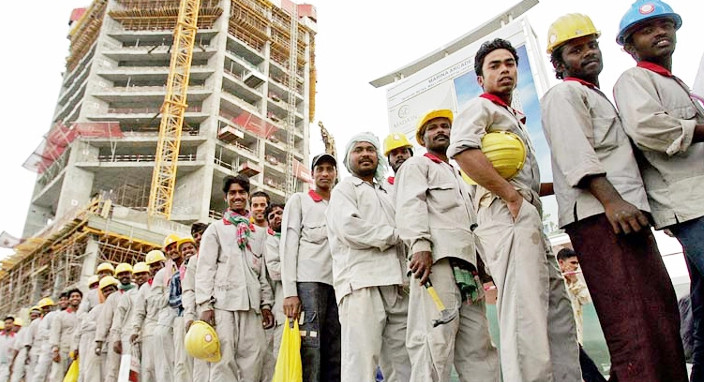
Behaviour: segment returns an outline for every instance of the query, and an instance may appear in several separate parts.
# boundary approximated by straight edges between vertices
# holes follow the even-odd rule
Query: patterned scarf
[[[225,225],[234,225],[237,230],[236,236],[237,240],[237,244],[240,249],[250,249],[249,241],[252,235],[254,228],[249,219],[249,213],[242,215],[228,208],[223,215],[223,221]]]
[[[272,236],[279,238],[281,237],[281,233],[280,232],[276,232],[270,227],[267,228],[267,233]]]

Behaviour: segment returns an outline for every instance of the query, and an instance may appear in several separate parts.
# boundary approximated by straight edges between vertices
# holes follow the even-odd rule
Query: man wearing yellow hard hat
[[[196,273],[196,303],[201,311],[200,319],[214,326],[222,345],[222,360],[211,365],[211,381],[225,381],[236,380],[239,375],[242,380],[257,381],[261,378],[263,357],[266,350],[264,327],[269,328],[273,323],[273,316],[271,312],[273,297],[270,292],[267,297],[263,291],[270,288],[265,272],[261,271],[257,274],[250,266],[253,236],[251,231],[247,205],[250,188],[249,179],[243,175],[224,177],[223,188],[224,198],[228,205],[222,219],[213,222],[203,235],[200,248]]]
[[[49,297],[43,298],[38,302],[38,306],[42,309],[43,315],[41,321],[37,330],[37,334],[33,343],[30,355],[30,365],[33,369],[34,374],[33,379],[39,381],[45,381],[51,367],[51,348],[49,344],[49,339],[52,323],[62,310],[66,309],[67,306],[68,296],[66,292],[62,292],[59,297],[59,311],[54,310],[55,304],[53,300]],[[35,366],[31,366],[33,361]]]
[[[12,316],[7,316],[3,318],[4,323],[3,330],[0,334],[0,380],[4,381],[8,381],[10,376],[10,368],[12,360],[10,350],[13,345],[15,340],[14,325],[15,318]]]
[[[200,313],[195,300],[195,276],[197,268],[198,258],[198,250],[195,255],[190,257],[186,264],[186,267],[181,284],[182,292],[183,318],[185,322],[184,328],[188,334],[193,323],[197,321]],[[210,376],[210,364],[204,360],[194,356],[189,349],[189,341],[187,336],[185,343],[186,350],[193,357],[192,376],[194,381],[209,380]],[[200,239],[208,226],[202,223],[194,223],[191,228],[192,234],[196,234],[193,239],[198,247]]]
[[[469,380],[469,376],[479,381],[501,381],[498,352],[491,341],[485,307],[483,286],[478,276],[475,238],[471,229],[477,223],[469,188],[456,168],[451,165],[446,154],[450,141],[453,113],[447,109],[429,111],[419,122],[416,135],[419,143],[427,150],[426,154],[408,159],[397,174],[396,207],[396,224],[400,238],[409,245],[408,267],[413,276],[410,282],[410,295],[406,346],[412,362],[412,381],[433,381],[433,375],[449,376],[453,365],[463,380]],[[444,305],[456,313],[456,318],[442,324],[444,329],[434,328],[429,324],[440,314],[427,288],[432,285]]]
[[[394,132],[387,136],[384,141],[384,155],[387,159],[394,173],[397,174],[399,169],[404,162],[413,156],[413,146],[409,141],[405,134],[398,132]],[[385,179],[384,188],[393,195],[395,189],[394,185],[395,181],[395,175],[393,176],[389,176]]]
[[[155,335],[158,323],[158,315],[164,304],[164,288],[151,287],[156,283],[154,278],[163,268],[167,258],[161,250],[152,250],[145,255],[145,263],[149,267],[150,277],[139,289],[133,305],[134,312],[128,327],[122,337],[128,335],[132,346],[139,346],[141,350],[141,366],[140,379],[150,381],[158,380],[156,370],[155,359],[162,346]]]
[[[559,18],[550,26],[548,34],[548,50],[557,78],[565,80],[548,91],[541,101],[543,129],[551,149],[554,186],[558,204],[559,224],[569,235],[593,299],[611,355],[611,379],[621,381],[688,381],[679,330],[679,314],[675,292],[649,225],[651,211],[633,150],[616,109],[599,88],[599,75],[603,67],[598,38],[600,34],[589,17],[581,14],[568,14]],[[653,326],[653,312],[658,312],[661,322]],[[638,333],[654,333],[650,336],[643,336]]]
[[[558,379],[567,382],[581,382],[579,351],[571,305],[557,262],[543,231],[540,195],[550,194],[551,184],[542,185],[535,152],[525,124],[525,116],[511,106],[518,79],[518,54],[508,40],[496,39],[482,44],[475,56],[475,69],[477,81],[485,92],[468,103],[456,118],[451,133],[451,142],[447,154],[456,161],[463,171],[478,184],[474,202],[477,207],[478,228],[474,232],[478,239],[480,251],[498,289],[497,309],[500,329],[500,349],[502,374],[505,381],[546,381]],[[525,158],[514,157],[520,164],[511,178],[504,178],[483,151],[504,150],[500,139],[493,148],[485,147],[483,141],[495,132],[494,136],[505,141],[507,151],[518,138],[526,148]]]
[[[689,87],[673,73],[673,58],[677,43],[677,32],[683,24],[682,17],[668,4],[659,0],[637,0],[630,6],[620,21],[617,42],[635,60],[636,65],[624,71],[614,85],[613,94],[622,119],[624,128],[635,148],[637,161],[652,212],[652,220],[656,230],[668,229],[683,246],[691,283],[692,312],[704,312],[704,248],[701,244],[704,240],[704,165],[704,99],[690,91]],[[691,381],[704,381],[704,315],[694,313],[694,329],[693,362]],[[701,11],[691,13],[691,21],[701,23]],[[691,61],[693,52],[684,52],[683,59]]]
[[[105,381],[116,381],[118,376],[120,361],[120,354],[114,351],[113,346],[115,342],[121,340],[111,335],[111,329],[114,323],[115,313],[123,298],[128,298],[125,293],[135,288],[135,284],[132,283],[133,267],[127,263],[119,263],[115,269],[115,276],[118,281],[118,293],[113,293],[106,298],[101,309],[101,313],[97,317],[95,335],[93,339],[95,348],[100,349],[100,353],[103,358],[103,373]]]
[[[85,382],[92,382],[105,381],[104,367],[106,359],[104,354],[100,348],[96,348],[96,343],[94,340],[96,336],[96,327],[100,320],[100,317],[106,306],[106,301],[117,291],[118,281],[112,276],[105,276],[100,280],[98,289],[103,296],[100,303],[92,309],[80,319],[79,328],[80,331],[78,349],[73,349],[79,353],[79,372]]]
[[[19,382],[23,380],[30,381],[33,374],[33,370],[29,368],[30,360],[30,352],[40,321],[42,309],[38,306],[31,307],[29,312],[30,322],[28,326],[22,325],[23,327],[16,337],[15,347],[17,352],[14,359],[12,375],[10,381],[13,382]]]
[[[311,173],[316,187],[308,191],[296,193],[289,198],[283,212],[281,224],[280,255],[280,267],[283,296],[283,311],[285,316],[292,320],[298,319],[302,311],[306,312],[301,327],[307,334],[301,338],[301,354],[303,378],[307,380],[319,380],[340,381],[340,324],[332,277],[332,259],[328,242],[326,217],[331,193],[335,187],[338,171],[336,158],[328,153],[316,154],[311,163]],[[317,337],[310,336],[310,332],[319,333]]]

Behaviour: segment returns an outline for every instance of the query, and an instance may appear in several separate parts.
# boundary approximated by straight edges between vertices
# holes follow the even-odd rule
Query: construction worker
[[[69,352],[77,348],[75,341],[75,333],[79,325],[79,318],[77,312],[82,300],[83,294],[79,289],[72,289],[67,291],[68,297],[68,306],[66,310],[61,311],[51,323],[51,331],[49,337],[49,344],[51,348],[52,361],[51,370],[49,376],[49,382],[61,382],[70,364]]]
[[[391,366],[399,381],[408,381],[411,367],[405,344],[408,300],[403,287],[405,268],[399,261],[399,251],[403,251],[395,226],[394,210],[390,196],[381,186],[386,167],[386,160],[382,155],[377,138],[371,133],[360,133],[353,137],[347,145],[344,163],[351,175],[339,183],[331,193],[327,218],[327,230],[333,262],[332,267],[335,296],[338,303],[341,328],[341,381],[356,381],[373,380],[384,341],[388,346]]]
[[[637,66],[624,71],[614,86],[614,98],[619,109],[625,130],[637,151],[636,158],[643,180],[656,229],[668,229],[682,243],[690,274],[694,334],[692,381],[704,381],[704,280],[704,211],[701,200],[704,195],[701,185],[704,178],[704,168],[701,164],[704,158],[704,106],[691,96],[688,86],[672,73],[672,58],[676,45],[676,31],[682,26],[682,18],[667,4],[658,0],[634,2],[621,20],[617,41],[637,62]],[[673,365],[682,358],[679,350],[666,360],[661,359],[656,371],[665,372],[670,367],[681,370]],[[673,327],[654,327],[648,334],[653,337],[662,335],[668,339],[672,338]],[[659,311],[658,317],[669,322],[672,316],[669,303],[666,311]],[[664,285],[659,292],[670,301],[671,293]],[[654,349],[664,355],[667,349]],[[661,342],[653,338],[654,344]],[[651,318],[650,324],[656,321]]]
[[[37,355],[36,362],[34,369],[34,382],[46,382],[52,363],[51,359],[52,355],[51,347],[49,340],[52,324],[55,318],[59,315],[60,311],[65,310],[68,306],[68,293],[62,292],[59,297],[58,303],[59,307],[59,311],[54,310],[55,305],[53,300],[47,297],[39,301],[38,305],[42,308],[43,314],[42,320],[38,329],[37,334],[33,348]]]
[[[686,381],[687,377],[679,331],[679,314],[675,292],[649,226],[650,208],[634,154],[616,109],[599,88],[599,75],[603,66],[598,40],[599,34],[589,17],[581,14],[568,14],[557,19],[548,30],[548,50],[558,78],[565,80],[548,91],[541,101],[543,130],[551,148],[554,186],[558,204],[559,224],[569,235],[591,293],[611,355],[611,379],[621,381]]]
[[[395,174],[397,173],[401,165],[407,160],[413,156],[413,146],[409,141],[405,134],[399,132],[395,132],[387,136],[384,141],[384,155],[387,159],[390,166]],[[389,176],[385,179],[384,188],[393,195],[395,191],[395,176]]]
[[[13,374],[11,380],[13,382],[19,382],[23,380],[28,381],[32,381],[33,374],[36,361],[32,359],[34,355],[32,352],[32,348],[36,338],[42,314],[42,308],[37,305],[29,309],[30,324],[24,331],[23,339],[19,342],[19,352],[13,364]]]
[[[307,381],[340,381],[340,373],[340,323],[333,285],[332,259],[328,242],[326,215],[331,193],[337,178],[337,161],[332,155],[324,153],[314,156],[311,166],[315,189],[304,193],[295,193],[289,198],[283,213],[279,254],[282,285],[284,314],[292,320],[298,319],[303,311],[301,330],[306,332],[301,339],[301,354],[303,369],[303,379]]]
[[[264,232],[267,227],[267,221],[265,213],[266,209],[270,203],[270,196],[266,192],[262,191],[256,191],[250,195],[250,209],[251,215],[250,222],[254,224],[258,228],[264,228]]]
[[[274,327],[270,329],[273,333],[272,355],[274,362],[277,358],[283,330],[281,326],[285,323],[285,317],[283,309],[283,289],[281,279],[280,251],[281,226],[283,213],[285,206],[282,204],[275,203],[268,206],[265,212],[267,219],[268,226],[267,230],[266,249],[264,254],[267,274],[271,284],[274,295],[274,302],[273,311],[275,323]]]
[[[132,269],[132,277],[136,286],[124,292],[113,314],[108,343],[109,342],[113,343],[112,348],[115,353],[119,355],[127,354],[132,355],[132,345],[130,341],[130,332],[128,328],[133,318],[139,288],[146,283],[150,278],[150,267],[144,262],[137,262]],[[122,286],[122,279],[120,281]]]
[[[152,250],[145,256],[145,262],[150,268],[151,278],[141,286],[134,303],[134,312],[131,323],[130,336],[130,343],[134,346],[140,346],[141,364],[140,381],[145,382],[153,382],[162,379],[157,379],[157,372],[155,363],[156,353],[162,351],[161,345],[154,334],[158,324],[158,316],[164,301],[163,287],[160,294],[157,287],[152,287],[155,283],[155,276],[160,270],[164,268],[166,258],[163,252],[159,250]]]
[[[99,280],[106,276],[114,276],[115,267],[108,262],[104,262],[99,264],[94,275],[90,276],[88,281],[89,289],[82,301],[82,303],[77,312],[80,315],[87,313],[95,306],[100,303],[99,289],[97,286]]]
[[[195,298],[195,277],[198,259],[198,252],[186,262],[186,268],[181,285],[182,289],[182,303],[184,310],[183,315],[185,322],[184,329],[188,331],[192,323],[198,319],[200,313],[197,309]],[[210,363],[200,359],[193,359],[193,381],[210,381]],[[199,246],[203,232],[207,229],[208,225],[201,223],[194,223],[191,228],[191,232],[193,236],[197,246]]]
[[[123,298],[127,298],[125,294],[136,287],[132,282],[132,278],[133,270],[131,265],[127,263],[119,263],[115,269],[115,275],[118,282],[117,286],[119,293],[112,293],[110,297],[106,297],[105,301],[102,305],[100,314],[96,316],[97,320],[94,332],[94,337],[90,340],[92,349],[94,349],[97,356],[102,357],[104,366],[102,370],[104,381],[113,382],[117,381],[120,366],[121,354],[116,352],[113,347],[115,338],[109,337],[116,311]]]
[[[29,348],[31,347],[32,337],[35,334],[30,331],[33,330],[36,332],[36,324],[33,328],[31,324],[41,316],[41,309],[37,306],[31,307],[29,313],[30,321],[29,325],[25,325],[20,318],[16,318],[14,325],[20,328],[15,338],[14,348],[14,354],[12,364],[10,382],[20,382],[26,379],[27,365],[29,362]]]
[[[451,143],[447,151],[448,157],[455,159],[463,171],[478,184],[474,202],[477,207],[478,228],[474,232],[498,290],[497,312],[499,317],[501,364],[504,379],[508,381],[581,381],[576,334],[571,305],[555,257],[543,232],[540,195],[549,195],[551,186],[547,184],[541,187],[538,165],[523,114],[511,107],[512,95],[517,83],[518,54],[507,40],[497,39],[483,43],[476,55],[474,67],[479,84],[485,92],[468,103],[455,120],[451,132]],[[524,146],[525,158],[520,170],[510,179],[504,179],[482,151],[482,140],[489,132],[507,132]]]
[[[10,370],[12,358],[12,354],[11,350],[15,340],[15,334],[13,324],[16,319],[12,316],[6,316],[3,321],[3,330],[0,334],[0,382],[8,382],[10,377]]]
[[[476,217],[467,185],[458,171],[450,165],[446,153],[449,144],[453,115],[449,109],[431,111],[422,117],[417,126],[416,140],[428,151],[425,155],[408,159],[396,176],[396,223],[401,239],[410,247],[409,266],[415,278],[411,281],[408,326],[406,345],[413,364],[411,381],[449,381],[453,362],[461,380],[500,381],[498,353],[491,341],[483,296],[483,286],[478,276],[475,239],[470,227],[476,224]],[[431,322],[441,314],[424,285],[430,281],[448,311],[457,311],[457,317],[436,327]]]
[[[163,245],[163,250],[166,255],[167,259],[163,268],[156,273],[151,287],[151,292],[154,296],[158,296],[154,306],[159,310],[157,322],[157,326],[154,333],[160,351],[154,356],[156,374],[157,380],[173,380],[174,351],[173,332],[173,323],[176,316],[176,311],[169,306],[169,287],[172,277],[178,270],[183,261],[183,257],[178,249],[178,242],[181,238],[178,234],[172,233],[165,238]]]
[[[250,264],[252,235],[247,207],[250,185],[249,179],[242,175],[225,177],[223,181],[223,190],[228,207],[221,219],[216,221],[204,232],[198,257],[195,286],[196,305],[201,312],[200,319],[214,327],[219,339],[222,357],[220,361],[211,365],[210,381],[215,382],[235,380],[239,378],[244,381],[255,382],[261,380],[262,364],[266,349],[264,328],[273,326],[274,320],[271,310],[272,296],[263,296],[262,291],[268,287],[265,272],[256,273]]]
[[[189,382],[193,380],[192,376],[193,370],[193,359],[186,352],[184,346],[184,338],[186,334],[184,315],[184,309],[182,301],[182,285],[181,281],[185,273],[187,263],[197,252],[195,241],[192,237],[187,236],[178,240],[177,245],[182,259],[178,266],[178,271],[174,273],[169,285],[169,305],[176,313],[173,323],[174,362],[174,381],[180,381]]]

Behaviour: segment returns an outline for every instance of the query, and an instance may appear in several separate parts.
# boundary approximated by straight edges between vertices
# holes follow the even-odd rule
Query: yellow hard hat
[[[100,280],[98,276],[97,275],[93,275],[88,278],[88,282],[87,282],[89,287],[94,284],[98,283]]]
[[[20,317],[16,317],[13,322],[13,325],[23,327],[25,326],[24,319],[23,321]]]
[[[411,148],[413,147],[404,133],[392,133],[386,137],[384,141],[384,156],[388,157],[389,153],[395,149],[405,147]]]
[[[145,262],[148,266],[149,265],[162,261],[166,261],[166,258],[163,252],[159,250],[153,250],[149,252],[148,252],[145,258]]]
[[[55,304],[53,300],[49,297],[45,297],[40,300],[37,305],[38,306],[41,308],[43,308],[49,306],[54,306]]]
[[[133,274],[148,272],[150,271],[150,267],[144,262],[139,262],[135,264],[132,271],[133,271]]]
[[[447,118],[452,125],[453,119],[453,112],[448,109],[439,109],[437,110],[433,110],[425,114],[419,121],[416,128],[416,140],[420,145],[424,145],[423,141],[422,136],[424,132],[423,128],[427,122],[433,119],[438,118]]]
[[[133,269],[131,265],[127,263],[119,263],[115,269],[115,275],[125,272],[133,273]]]
[[[204,321],[195,321],[189,329],[185,337],[185,348],[188,353],[195,358],[213,363],[219,362],[221,358],[219,339],[214,329]]]
[[[552,23],[548,30],[547,51],[548,55],[552,53],[554,49],[570,40],[586,36],[593,35],[600,36],[600,32],[597,31],[591,19],[586,15],[575,13],[562,16]]]
[[[180,238],[180,236],[174,233],[170,234],[164,239],[163,245],[164,250],[165,249],[170,245],[177,242]]]
[[[113,273],[113,275],[115,270],[113,266],[113,265],[107,262],[102,262],[104,263],[99,264],[97,268],[96,273],[98,273],[104,271],[109,271]]]
[[[119,282],[117,279],[112,276],[106,276],[100,280],[99,287],[100,290],[102,290],[106,287],[112,285],[113,285],[118,288]]]
[[[514,177],[522,168],[525,162],[527,153],[525,145],[521,138],[517,135],[511,132],[505,131],[496,131],[486,134],[482,139],[482,146],[481,150],[492,164],[494,168],[503,178],[508,180]],[[470,185],[477,184],[463,172],[462,173],[463,179]]]
[[[182,244],[189,243],[191,243],[195,245],[195,241],[193,237],[189,236],[187,236],[180,238],[177,242],[177,247],[180,248]]]
[[[34,306],[30,308],[30,312],[35,311],[41,313],[42,308],[39,306]]]
[[[4,321],[0,321],[0,330],[4,330],[5,328],[5,326]]]

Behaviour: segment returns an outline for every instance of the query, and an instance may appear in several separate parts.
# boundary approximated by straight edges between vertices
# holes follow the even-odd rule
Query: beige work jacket
[[[266,245],[266,250],[264,255],[265,259],[266,267],[269,277],[273,281],[281,281],[280,246],[280,236],[272,235],[267,232]]]
[[[279,251],[281,271],[281,276],[284,298],[297,295],[296,282],[319,282],[333,286],[333,262],[330,250],[326,217],[329,203],[313,191],[305,193],[297,193],[291,196],[285,207],[282,219],[281,238]]]
[[[201,242],[195,277],[195,290],[196,304],[203,309],[216,309],[230,311],[247,311],[253,308],[257,313],[262,308],[270,308],[271,304],[266,304],[261,291],[271,288],[266,279],[266,272],[256,273],[252,268],[248,259],[252,256],[250,248],[240,249],[237,244],[236,234],[237,230],[236,225],[226,224],[221,219],[211,224],[204,233]]]
[[[452,257],[462,259],[472,264],[476,264],[475,238],[471,228],[477,221],[467,186],[457,169],[433,156],[415,156],[404,162],[396,176],[396,223],[400,237],[410,249],[409,256],[420,251],[431,251],[434,263],[443,258]]]
[[[465,108],[457,115],[451,130],[451,143],[447,151],[447,156],[451,158],[468,149],[481,149],[481,140],[486,133],[497,131],[509,131],[519,136],[526,146],[526,160],[518,174],[509,181],[528,201],[538,207],[538,212],[542,210],[539,197],[540,183],[540,174],[532,142],[524,122],[525,116],[512,108],[483,97],[477,97],[469,102]],[[493,194],[481,186],[477,186],[475,204],[487,203],[493,200]]]
[[[601,91],[593,85],[569,80],[559,84],[550,89],[541,100],[542,118],[542,127],[551,150],[554,189],[558,205],[558,219],[560,227],[604,212],[603,206],[592,194],[589,189],[578,186],[585,177],[603,174],[625,200],[644,212],[650,212],[647,198],[633,151],[616,109]]]
[[[395,226],[395,215],[393,205],[387,192],[376,183],[370,184],[355,176],[349,176],[339,183],[332,192],[327,216],[328,238],[332,255],[333,284],[338,304],[347,295],[356,290],[368,287],[394,285],[403,285],[405,268],[399,261],[403,245],[398,236]]]
[[[181,280],[182,294],[182,305],[184,309],[183,316],[186,322],[190,320],[194,321],[198,319],[196,308],[195,295],[195,276],[197,267],[198,257],[197,255],[190,257],[187,263],[183,280]]]
[[[157,282],[152,280],[152,283],[144,283],[140,288],[135,299],[134,312],[131,323],[130,335],[140,334],[144,337],[153,335],[156,327],[162,303],[162,298],[159,293],[154,293],[159,289],[152,286]]]
[[[49,339],[49,344],[52,349],[56,347],[63,351],[68,351],[74,348],[75,342],[74,333],[79,325],[79,318],[77,312],[71,312],[67,309],[58,313],[51,324],[51,329]]]
[[[127,329],[132,320],[135,305],[139,291],[139,287],[135,285],[135,287],[120,295],[119,301],[114,310],[111,326],[110,325],[108,340],[113,343],[121,340],[124,330],[124,335],[129,334]]]
[[[704,152],[704,143],[692,143],[695,124],[704,124],[704,110],[689,97],[689,90],[682,82],[671,75],[660,74],[642,67],[633,67],[623,73],[614,86],[614,97],[623,121],[625,130],[638,149],[637,159],[645,186],[656,228],[662,228],[675,224],[704,216]]]

